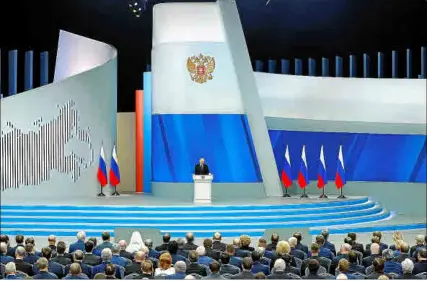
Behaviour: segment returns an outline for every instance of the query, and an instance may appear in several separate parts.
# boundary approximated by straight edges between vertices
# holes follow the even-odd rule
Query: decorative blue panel
[[[295,59],[295,75],[302,75],[303,73],[303,63],[301,59]]]
[[[144,175],[143,179],[144,193],[151,193],[152,189],[151,188],[152,164],[152,76],[151,72],[145,72],[143,75],[143,82],[144,106],[143,111],[144,133],[143,138],[144,160],[144,171],[141,171]]]
[[[25,75],[24,79],[25,84],[24,87],[25,91],[29,90],[33,88],[33,51],[27,51],[25,54]]]
[[[263,62],[260,60],[256,60],[255,63],[255,71],[258,72],[263,72],[264,67],[263,66]]]
[[[380,52],[378,52],[378,54],[377,75],[378,78],[383,78],[384,70],[383,72],[384,66],[384,55]]]
[[[322,58],[322,76],[324,77],[328,77],[329,75],[329,60],[326,58]]]
[[[49,80],[49,53],[45,51],[45,52],[40,53],[40,84],[41,86],[45,85],[49,83],[48,78]]]
[[[408,78],[408,79],[412,77],[412,51],[409,49],[407,49],[406,52],[406,78]]]
[[[290,64],[289,60],[282,59],[281,62],[281,73],[284,74],[290,74]]]
[[[392,54],[392,78],[398,78],[398,60],[397,51],[394,51],[393,49]]]
[[[370,58],[368,54],[364,54],[363,57],[363,77],[365,78],[369,78],[370,76]]]
[[[335,59],[335,76],[338,77],[342,77],[343,75],[343,61],[342,57],[338,56],[336,56]]]
[[[421,72],[422,78],[427,78],[427,49],[426,47],[422,47],[421,50]]]
[[[354,55],[350,55],[350,70],[349,68],[350,77],[355,77],[357,76],[356,72],[357,74],[356,56]]]
[[[306,144],[306,154],[309,170],[309,177],[313,180],[317,179],[318,162],[321,145],[324,145],[324,153],[326,161],[328,179],[333,180],[335,175],[337,158],[339,146],[343,144],[343,151],[346,170],[346,178],[350,181],[374,181],[397,182],[426,182],[426,135],[403,135],[321,132],[303,132],[271,130],[270,136],[279,172],[283,167],[286,145],[289,145],[293,176],[296,178],[300,164],[302,146]]]
[[[17,93],[17,73],[18,65],[17,67],[18,55],[18,51],[16,50],[11,50],[13,51],[9,51],[9,57],[8,55],[9,63],[9,90],[8,95],[12,95]]]
[[[271,73],[276,73],[276,69],[277,63],[275,60],[268,60],[268,72]]]
[[[311,58],[309,58],[309,76],[316,76],[316,63],[315,59]]]
[[[205,158],[212,174],[214,174],[214,182],[236,183],[241,182],[261,182],[262,180],[246,116],[238,114],[166,114],[152,116],[152,181],[159,182],[192,182],[192,174],[200,156]]]

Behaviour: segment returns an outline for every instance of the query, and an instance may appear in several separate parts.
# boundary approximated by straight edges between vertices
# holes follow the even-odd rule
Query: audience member
[[[148,257],[154,258],[157,259],[160,257],[160,253],[154,249],[153,248],[153,241],[150,239],[146,239],[144,242],[145,246],[149,249],[148,253]]]
[[[423,272],[427,272],[427,252],[426,248],[421,248],[417,250],[418,254],[418,261],[414,266],[413,274],[415,275]]]
[[[364,258],[362,262],[363,266],[367,267],[366,268],[372,265],[374,260],[375,259],[381,257],[380,252],[380,248],[379,244],[375,243],[371,243],[370,245],[370,249],[369,251],[370,255]],[[367,250],[366,252],[368,252]]]
[[[167,276],[166,279],[185,279],[186,273],[186,263],[183,261],[177,261],[174,266],[175,272],[176,273]]]
[[[91,274],[94,278],[96,274],[105,272],[105,276],[107,277],[106,269],[108,265],[112,265],[111,263],[112,257],[112,252],[110,248],[106,247],[101,251],[101,257],[102,263],[98,265],[92,267],[92,272]],[[121,279],[123,278],[125,271],[123,267],[119,266],[115,266],[113,265],[113,266],[115,270],[115,274],[116,278]]]
[[[221,242],[222,241],[222,237],[221,233],[217,232],[213,235],[213,244],[212,249],[215,250],[223,252],[226,250],[226,244]]]
[[[19,278],[16,274],[16,270],[17,272],[16,266],[14,262],[8,262],[5,266],[5,279],[24,279],[20,277]]]
[[[357,234],[353,232],[351,232],[347,234],[348,237],[352,239],[353,243],[351,246],[352,246],[352,250],[359,252],[363,255],[364,253],[364,249],[363,244],[359,243],[357,243]]]
[[[281,254],[281,259],[283,259],[285,261],[286,265],[286,270],[285,268],[286,273],[291,273],[300,276],[301,274],[300,269],[297,268],[292,266],[291,264],[292,260],[292,256],[289,254],[283,254],[282,256]]]
[[[267,246],[266,250],[271,251],[275,251],[276,249],[277,244],[279,241],[280,236],[279,235],[278,233],[273,233],[271,236],[270,241],[271,243],[267,245]]]
[[[120,246],[117,244],[113,244],[112,249],[111,247],[112,254],[112,258],[111,263],[117,265],[124,267],[125,267],[128,265],[132,264],[132,261],[126,258],[120,256]]]
[[[418,254],[415,254],[418,250],[425,247],[425,239],[424,235],[417,235],[415,239],[415,242],[416,244],[410,248],[410,256],[414,258],[416,258],[416,255]]]
[[[321,234],[323,237],[325,242],[324,243],[323,247],[324,247],[330,250],[334,255],[335,257],[336,253],[336,250],[335,245],[331,243],[328,241],[329,235],[329,234],[328,230],[324,229],[326,230],[322,230]]]
[[[343,258],[339,261],[338,268],[338,272],[346,275],[348,279],[356,279],[356,277],[352,274],[349,271],[350,264],[348,260]]]
[[[142,269],[142,264],[146,259],[146,253],[143,252],[143,251],[139,251],[135,253],[135,257],[132,263],[131,264],[126,266],[125,269],[125,275],[128,275],[134,273],[140,273],[141,267]]]
[[[83,263],[84,254],[82,250],[75,250],[73,254],[74,258],[74,264],[75,264],[79,265],[80,271],[88,277],[90,278],[94,277],[90,274],[92,274],[92,267],[89,265]],[[71,270],[71,265],[67,265],[64,270],[64,275],[67,275]]]
[[[46,258],[48,261],[48,271],[55,274],[58,278],[58,279],[62,279],[64,276],[64,270],[62,265],[56,262],[55,262],[51,259],[52,257],[52,252],[51,248],[47,247],[46,247],[42,249],[41,253],[42,257]],[[37,262],[33,267],[34,274],[37,274],[39,270],[38,267]]]
[[[159,258],[159,261],[158,268],[155,269],[155,273],[154,274],[155,276],[159,276],[170,275],[175,274],[175,268],[172,267],[172,258],[170,254],[166,252],[162,254],[161,254]]]
[[[230,260],[229,264],[237,267],[240,269],[242,269],[242,259],[239,257],[235,256],[235,248],[233,244],[228,244],[226,247],[226,251],[229,255],[230,256]]]
[[[168,245],[168,251],[172,258],[172,264],[174,264],[179,261],[184,261],[185,263],[186,258],[177,254],[178,250],[178,245],[177,241],[170,241]],[[183,279],[185,276],[182,278]]]
[[[299,232],[297,232],[293,234],[293,237],[297,238],[298,243],[297,244],[296,248],[299,250],[303,251],[304,253],[308,254],[309,252],[308,246],[305,245],[301,243],[301,242],[303,238],[302,234]]]
[[[107,264],[105,268],[105,279],[117,279],[116,275],[115,277],[116,271],[116,265],[109,263],[111,264]],[[107,247],[103,249],[108,249]]]
[[[55,235],[49,235],[48,238],[48,246],[52,251],[52,256],[56,255],[56,239]]]
[[[352,247],[348,244],[346,243],[342,245],[341,244],[340,251],[336,257],[332,259],[332,260],[329,273],[335,275],[335,271],[341,259],[345,259],[347,260],[349,259],[348,255],[351,250]]]
[[[72,263],[72,260],[69,258],[65,256],[66,246],[65,242],[59,241],[57,244],[57,253],[55,258],[52,258],[52,261],[61,264],[63,267]]]
[[[71,255],[74,251],[78,250],[80,250],[84,251],[85,249],[85,245],[86,233],[83,231],[79,231],[77,234],[77,241],[74,243],[70,244],[68,253],[69,252]]]
[[[327,258],[321,257],[319,255],[319,246],[317,243],[313,243],[311,246],[311,256],[303,261],[301,268],[301,276],[303,276],[305,275],[305,271],[309,264],[311,260],[317,260],[320,266],[324,267],[327,271],[329,263],[329,262]]]
[[[319,246],[319,256],[327,258],[331,260],[334,258],[334,254],[332,253],[330,249],[324,247],[325,240],[323,236],[322,235],[318,235],[317,237],[316,235],[316,242]],[[307,255],[310,256],[310,253]]]
[[[251,238],[247,235],[241,235],[240,238],[240,243],[241,245],[239,250],[242,251],[246,251],[250,252],[254,251],[254,248],[250,246],[251,242]]]
[[[158,252],[166,251],[168,247],[169,241],[170,243],[171,235],[169,233],[165,233],[167,234],[164,234],[162,239],[163,241],[164,242],[160,245],[154,248]]]
[[[0,263],[2,264],[6,264],[14,261],[13,257],[7,255],[8,250],[8,246],[5,242],[1,242],[0,245]]]
[[[230,264],[230,256],[227,252],[221,254],[221,263],[220,274],[229,274],[233,275],[241,273],[239,267],[235,266]]]
[[[11,249],[12,257],[16,258],[15,253],[16,255],[16,249],[19,247],[23,247],[25,250],[24,237],[24,236],[19,234],[15,236],[15,238],[16,246]]]
[[[198,263],[199,257],[199,256],[196,250],[190,250],[189,253],[188,257],[189,263],[187,267],[186,274],[197,274],[201,276],[207,276],[207,274],[206,267],[201,264]]]
[[[302,278],[305,279],[325,279],[317,274],[320,267],[319,261],[315,259],[310,259],[308,263],[309,274],[306,276],[305,277],[305,273]]]
[[[26,253],[24,258],[23,260],[28,263],[32,264],[36,263],[36,262],[40,257],[40,256],[35,254],[35,250],[33,244],[31,243],[29,243],[25,245],[25,249]]]
[[[336,279],[339,280],[347,280],[350,278],[346,277],[348,276],[342,273],[341,273],[337,275]]]
[[[95,246],[94,242],[90,240],[85,242],[85,255],[82,262],[84,264],[90,265],[91,266],[95,266],[101,264],[101,257],[97,256],[98,255],[93,254],[93,250]]]
[[[119,254],[120,256],[132,261],[133,259],[133,258],[132,254],[126,251],[127,246],[127,242],[124,240],[120,240],[118,244],[120,249]]]
[[[400,263],[406,259],[408,259],[406,258],[412,259],[409,255],[409,246],[407,243],[403,242],[402,241],[399,245],[399,247],[398,251],[395,252],[395,258],[394,260],[399,263]]]
[[[402,268],[401,264],[394,261],[393,262],[394,257],[394,253],[393,250],[389,249],[387,249],[383,251],[382,255],[384,260],[385,260],[384,267],[384,273],[387,274],[394,273],[400,275],[402,274]]]
[[[267,279],[292,279],[287,275],[286,268],[286,263],[283,259],[279,258],[274,263],[273,270],[271,274],[271,275],[268,276]]]
[[[100,255],[103,249],[107,248],[111,250],[112,248],[112,244],[110,241],[111,237],[110,236],[110,232],[104,231],[101,236],[103,242],[97,246],[96,247],[94,251],[94,254]]]
[[[208,267],[213,260],[213,259],[207,256],[206,254],[206,250],[204,246],[199,246],[196,250],[197,253],[199,257],[197,262],[200,264],[204,265]]]
[[[134,279],[151,279],[155,278],[153,276],[154,271],[153,264],[150,260],[144,260],[141,265],[141,274],[137,275]]]
[[[253,266],[252,264],[251,273],[254,274],[255,274],[259,272],[263,272],[265,275],[269,275],[270,274],[270,270],[269,266],[264,265],[260,263],[261,256],[258,251],[253,251],[251,256],[252,258]]]
[[[373,272],[366,276],[366,279],[378,279],[378,277],[384,274],[384,261],[382,258],[378,258],[378,257],[374,259],[372,264],[373,266]]]
[[[198,246],[199,245],[194,244],[194,234],[190,232],[189,231],[186,235],[186,244],[184,245],[184,249],[187,250],[196,250]]]
[[[306,254],[302,251],[297,249],[296,247],[298,243],[297,238],[293,237],[290,237],[288,240],[288,242],[291,248],[291,250],[290,254],[295,257],[300,259],[303,260],[306,258]]]
[[[87,275],[82,272],[81,263],[78,263],[76,262],[69,265],[69,274],[68,274],[62,279],[89,279]],[[73,253],[77,253],[75,252],[80,251],[82,250],[77,250]]]
[[[49,272],[48,267],[48,261],[46,258],[42,257],[43,258],[38,259],[37,263],[36,263],[39,270],[38,269],[38,273],[33,276],[33,279],[58,279],[58,276],[53,273]]]
[[[358,262],[358,257],[355,251],[350,251],[348,255],[348,260],[350,264],[349,266],[349,270],[348,271],[353,274],[356,273],[365,274],[366,269],[365,268],[363,265],[359,265]]]
[[[395,278],[396,279],[421,279],[421,278],[416,276],[413,274],[414,264],[412,260],[408,258],[401,262],[402,268],[402,270],[403,274]]]
[[[14,248],[16,248],[15,254],[15,258],[14,262],[16,267],[16,270],[20,271],[30,276],[34,276],[33,267],[30,263],[28,263],[23,260],[25,256],[25,251],[24,247],[20,246]]]
[[[245,257],[244,259],[243,257],[242,264],[243,270],[238,274],[232,276],[231,279],[253,279],[256,277],[251,273],[252,263],[253,265],[251,258],[249,257]]]
[[[184,248],[186,241],[182,238],[178,238],[177,240],[178,248],[177,255],[184,257],[185,259],[188,258],[188,250],[184,249]]]
[[[255,274],[255,279],[267,279],[265,274],[262,272],[257,272],[259,273]]]

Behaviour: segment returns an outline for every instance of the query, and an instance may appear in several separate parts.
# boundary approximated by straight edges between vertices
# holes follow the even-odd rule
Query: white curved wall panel
[[[272,117],[340,121],[352,121],[386,123],[403,123],[426,124],[426,83],[424,79],[377,79],[314,77],[274,74],[256,72],[255,76],[264,111],[265,117]]]

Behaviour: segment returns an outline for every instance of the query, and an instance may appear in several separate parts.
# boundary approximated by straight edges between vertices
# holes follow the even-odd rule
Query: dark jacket
[[[420,277],[416,276],[413,274],[403,274],[394,278],[395,279],[423,279]]]
[[[355,273],[357,272],[362,274],[365,275],[366,268],[362,265],[358,265],[357,263],[350,263],[349,269],[348,272],[351,273]]]
[[[87,277],[92,278],[93,278],[91,274],[92,266],[78,262],[79,263],[82,270],[82,274],[83,272]],[[64,270],[64,274],[65,276],[68,275],[70,268],[71,265],[67,265]]]
[[[310,274],[307,276],[303,276],[302,279],[316,280],[321,279],[325,279],[325,278],[316,274]]]
[[[365,268],[366,268],[372,265],[373,262],[375,258],[379,258],[382,256],[380,255],[373,255],[369,256],[363,259],[362,262],[363,266],[365,266]]]
[[[220,274],[229,274],[234,275],[239,274],[241,270],[237,267],[233,265],[229,264],[222,264],[220,268]]]
[[[72,244],[70,244],[68,253],[72,253],[77,250],[80,250],[84,252],[85,250],[85,241],[83,240],[78,240],[78,241]]]
[[[108,263],[104,262],[99,265],[95,266],[92,267],[92,271],[91,274],[94,278],[97,273],[105,273],[105,271],[107,264]],[[116,278],[119,279],[123,279],[125,270],[122,266],[115,265],[116,270],[115,275]]]
[[[41,257],[35,254],[27,254],[24,258],[23,260],[28,263],[32,264],[36,263],[36,261]]]
[[[277,246],[277,243],[271,243],[267,245],[266,250],[267,251],[275,251]]]
[[[192,274],[192,273],[197,274],[201,276],[207,276],[206,267],[203,266],[197,263],[191,263],[187,265],[186,273],[187,275]]]
[[[141,263],[139,262],[135,262],[135,260],[132,264],[125,267],[125,275],[128,275],[134,273],[141,273]]]
[[[67,275],[62,279],[67,280],[77,280],[88,279],[90,278],[86,275],[85,274],[75,275],[67,274],[69,275]]]
[[[102,261],[100,257],[94,254],[90,253],[91,254],[85,254],[84,258],[82,262],[82,263],[87,264],[91,266],[95,266],[101,264]]]
[[[174,279],[178,280],[181,279],[185,279],[186,274],[183,272],[179,272],[171,275],[166,276],[165,280],[166,279]]]
[[[362,253],[363,256],[364,253],[364,248],[362,244],[358,243],[354,243],[352,246],[352,249],[361,253]]]
[[[156,247],[155,246],[155,250],[158,252],[167,251],[168,247],[168,243],[164,243],[160,245]]]
[[[7,264],[9,262],[13,262],[14,260],[14,258],[8,255],[4,254],[3,254],[1,255],[0,256],[0,263],[3,264]],[[25,257],[24,260],[25,262]]]
[[[126,250],[121,250],[120,252],[120,256],[126,258],[130,260],[134,260],[133,259],[132,253],[131,255],[130,253],[125,251]]]
[[[392,261],[386,261],[384,264],[384,273],[388,274],[391,273],[395,273],[400,275],[403,274],[402,269],[402,265],[399,263]]]
[[[328,241],[325,241],[324,245],[322,246],[328,249],[335,255],[336,255],[336,249],[334,244]]]
[[[236,275],[234,275],[230,278],[233,279],[255,279],[255,276],[249,271],[242,271],[242,272]]]
[[[226,279],[226,278],[222,276],[218,273],[213,273],[207,276],[202,278],[203,279],[207,280],[222,279]]]
[[[17,271],[20,271],[25,273],[29,275],[29,276],[33,276],[34,275],[33,266],[32,264],[22,261],[24,260],[18,259],[20,260],[16,259],[14,261],[16,268]]]
[[[414,264],[414,268],[412,273],[415,275],[423,272],[427,272],[427,260],[421,260],[423,261],[418,261],[420,262]]]
[[[64,266],[68,265],[72,263],[71,259],[68,258],[63,255],[57,255],[56,257],[51,260],[55,262],[56,262]]]
[[[183,247],[183,249],[188,250],[196,250],[198,246],[199,245],[197,245],[193,243],[186,243]]]
[[[195,167],[194,174],[197,175],[209,175],[210,172],[209,169],[208,165],[204,164],[203,165],[202,167],[200,164],[197,164]]]
[[[63,266],[58,263],[51,260],[49,260],[48,265],[48,271],[57,275],[58,279],[62,279],[65,275],[64,274]],[[34,274],[40,273],[37,265],[35,264],[33,267]]]
[[[253,274],[257,274],[259,272],[263,272],[266,276],[270,275],[270,268],[267,266],[262,264],[258,261],[257,261],[255,262],[254,262],[252,267],[251,269],[251,273]]]
[[[335,275],[335,271],[337,267],[340,260],[344,258],[344,259],[348,260],[348,254],[340,254],[337,256],[332,260],[329,272],[330,274]]]
[[[220,259],[221,253],[222,252],[212,249],[206,249],[206,256],[207,256],[218,261]]]
[[[233,265],[239,268],[240,269],[242,269],[242,258],[234,256],[230,256],[230,260],[229,264]]]
[[[278,271],[271,274],[272,275],[267,276],[267,279],[293,279],[288,275],[287,274],[287,273],[282,271]]]
[[[305,259],[307,255],[302,251],[295,248],[291,248],[291,255],[302,260],[304,260]]]
[[[158,259],[160,257],[160,253],[157,251],[153,249],[149,249],[149,253],[148,256],[153,258]]]
[[[307,254],[308,254],[309,250],[308,252],[308,247],[306,245],[299,243],[298,242],[295,248],[302,251]]]
[[[221,242],[222,241],[213,241],[213,244],[212,249],[215,250],[223,252],[227,251],[226,250],[226,244]]]
[[[44,272],[40,272],[32,277],[34,278],[32,279],[47,279],[51,280],[54,279],[58,279],[58,277],[54,274],[50,272],[42,271]]]
[[[301,276],[305,276],[305,271],[308,265],[310,259],[315,259],[319,262],[320,266],[324,267],[327,271],[328,269],[328,262],[326,258],[317,256],[313,256],[313,257],[308,258],[303,261],[301,268]]]

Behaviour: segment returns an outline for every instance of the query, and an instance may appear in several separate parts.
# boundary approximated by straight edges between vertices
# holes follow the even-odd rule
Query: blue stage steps
[[[271,228],[294,227],[334,228],[343,226],[371,223],[390,218],[390,212],[382,208],[381,205],[366,197],[341,201],[332,201],[281,205],[199,206],[91,206],[33,205],[1,205],[1,233],[10,235],[23,234],[27,236],[47,236],[51,234],[62,237],[70,236],[75,237],[77,231],[85,230],[88,236],[98,237],[103,230],[113,232],[116,227],[135,228],[156,228],[164,232],[170,232],[174,237],[183,236],[189,231],[194,232],[197,237],[211,237],[214,232],[219,231],[226,237],[234,237],[244,233],[253,236],[262,236],[265,229]]]

